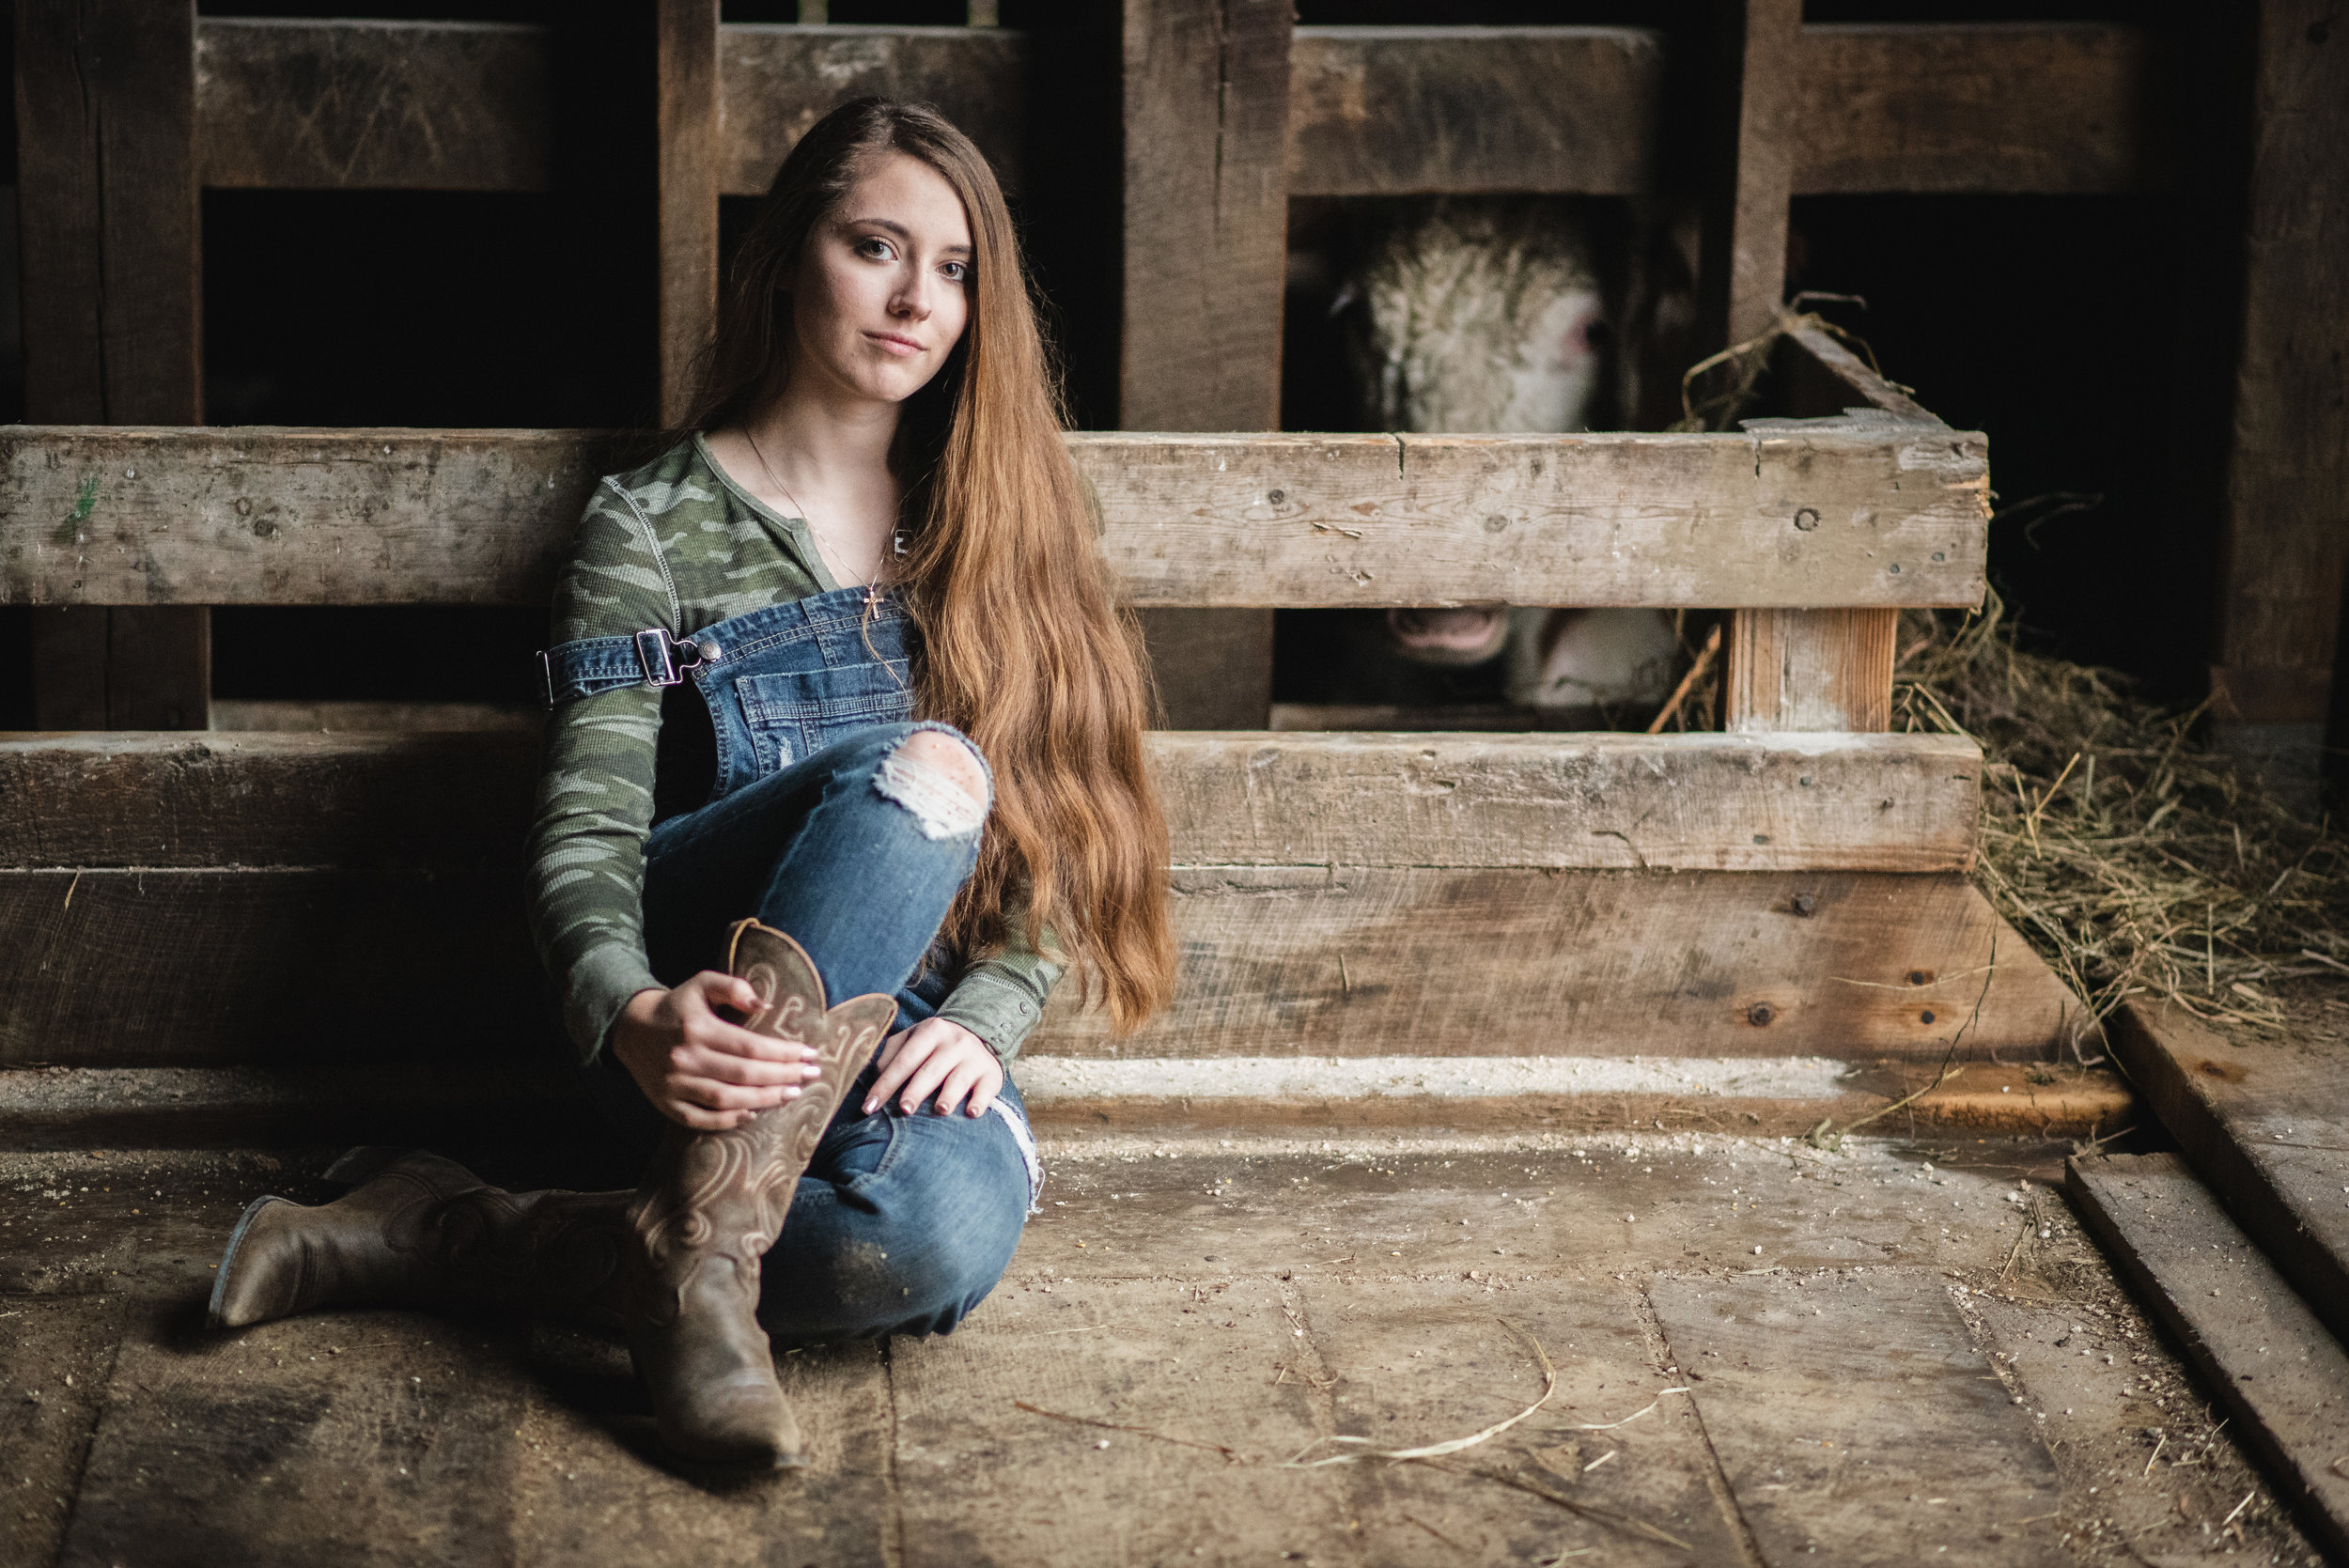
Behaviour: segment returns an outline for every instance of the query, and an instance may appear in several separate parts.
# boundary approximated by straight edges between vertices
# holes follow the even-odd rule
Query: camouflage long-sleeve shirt
[[[633,686],[564,704],[550,718],[529,844],[529,917],[538,951],[560,987],[566,1025],[583,1060],[594,1059],[628,1000],[661,984],[649,968],[642,924],[643,847],[656,814],[656,758],[662,748],[662,692],[652,686]],[[783,517],[731,483],[696,436],[632,473],[604,479],[590,501],[553,595],[552,640],[558,643],[664,628],[677,639],[745,613],[837,588],[803,520]],[[1062,970],[1015,939],[1013,948],[969,966],[939,1013],[972,1031],[1003,1058],[1011,1059],[1036,1021]],[[671,779],[662,775],[662,805],[673,809]]]

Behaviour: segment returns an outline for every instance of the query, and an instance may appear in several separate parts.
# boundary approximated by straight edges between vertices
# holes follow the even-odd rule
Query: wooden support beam
[[[2203,1388],[2227,1413],[2237,1440],[2256,1457],[2267,1480],[2335,1560],[2349,1559],[2349,1465],[2342,1464],[2341,1436],[2349,1412],[2349,1355],[2248,1235],[2231,1221],[2219,1196],[2173,1154],[2076,1157],[2067,1162],[2068,1188],[2076,1207],[2123,1281],[2200,1373]]]
[[[2344,565],[2349,557],[2349,34],[2337,12],[2312,0],[2263,0],[2259,8],[2257,83],[2244,315],[2222,552],[2218,654],[2212,675],[2222,735],[2239,751],[2271,760],[2271,784],[2312,800],[2334,671]]]
[[[1828,422],[1744,433],[1486,438],[1079,433],[1066,438],[1102,511],[1104,554],[1133,604],[1175,609],[1507,603],[1680,607],[1970,606],[1980,601],[1986,528],[1984,438],[1930,424]],[[0,433],[0,603],[543,604],[594,476],[614,466],[607,437],[581,431],[21,428]]]
[[[1800,0],[1719,0],[1715,26],[1714,112],[1718,117],[1705,195],[1699,266],[1700,333],[1716,346],[1742,342],[1763,333],[1776,318],[1783,295],[1789,200],[1793,194],[1800,53]]]
[[[194,425],[202,421],[199,215],[194,141],[194,0],[25,0],[16,8],[16,86],[26,418],[58,423]],[[205,727],[210,693],[210,614],[193,605],[167,610],[46,611],[34,618],[32,675],[36,722],[51,728]]]
[[[686,420],[700,355],[714,333],[719,282],[719,169],[721,117],[719,57],[719,0],[659,0],[657,16],[658,230],[659,250],[657,318],[660,416],[665,427],[676,427]]]
[[[1278,427],[1286,238],[1291,19],[1288,0],[1123,0],[1124,260],[1118,419],[1122,428],[1146,430],[1271,430]],[[1165,722],[1172,728],[1261,727],[1269,716],[1272,615],[1261,611],[1223,618],[1143,616],[1143,631]]]
[[[1315,26],[1298,28],[1292,47],[1287,162],[1290,194],[1341,196],[1488,192],[1617,195],[1647,194],[1656,187],[1655,152],[1666,64],[1663,37],[1652,29],[1626,27]]]
[[[1820,731],[1881,731],[1889,728],[1897,612],[1862,610],[1741,610],[1734,613],[1724,676],[1724,727],[1735,732]]]

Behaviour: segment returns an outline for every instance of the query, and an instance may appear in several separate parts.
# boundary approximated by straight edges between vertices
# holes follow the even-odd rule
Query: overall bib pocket
[[[886,664],[868,662],[811,670],[743,675],[733,682],[736,703],[750,737],[756,775],[764,777],[872,725],[901,721],[910,716],[910,672],[904,660],[894,660]]]

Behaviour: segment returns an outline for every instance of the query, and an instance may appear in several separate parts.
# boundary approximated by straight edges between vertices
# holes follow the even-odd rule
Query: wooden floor
[[[2315,1560],[2071,1219],[2055,1145],[1854,1143],[1831,1156],[1791,1142],[1684,1135],[1396,1136],[1347,1141],[1091,1139],[1047,1147],[1052,1180],[1003,1286],[951,1338],[794,1353],[784,1363],[816,1452],[805,1473],[723,1486],[672,1475],[649,1453],[645,1405],[614,1343],[562,1327],[366,1311],[322,1313],[216,1338],[201,1327],[211,1264],[239,1206],[261,1189],[312,1199],[327,1152],[0,1155],[0,1560],[12,1564],[729,1564],[1561,1563],[2005,1563]],[[1556,1368],[1556,1391],[1534,1414],[1484,1443],[1430,1462],[1288,1465],[1468,1436],[1520,1412],[1543,1394],[1542,1355]]]

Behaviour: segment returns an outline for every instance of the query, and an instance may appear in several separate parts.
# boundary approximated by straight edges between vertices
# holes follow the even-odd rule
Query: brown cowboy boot
[[[213,1328],[241,1327],[325,1305],[350,1304],[491,1308],[567,1316],[615,1327],[620,1322],[618,1279],[630,1193],[550,1190],[517,1194],[490,1187],[456,1162],[426,1152],[361,1147],[343,1156],[326,1176],[359,1184],[341,1199],[313,1207],[265,1195],[247,1207],[227,1243],[210,1302],[209,1320]]]
[[[800,1179],[831,1119],[894,1017],[896,1002],[879,993],[858,997],[827,1010],[821,978],[805,951],[788,936],[747,919],[734,925],[727,968],[755,988],[761,1003],[744,1025],[756,1032],[817,1047],[822,1074],[799,1095],[726,1132],[696,1133],[671,1127],[629,1214],[636,1241],[623,1261],[624,1303],[632,1358],[653,1400],[660,1435],[675,1454],[703,1464],[779,1468],[800,1465],[800,1429],[776,1379],[769,1340],[756,1319],[762,1260],[779,1234]]]

